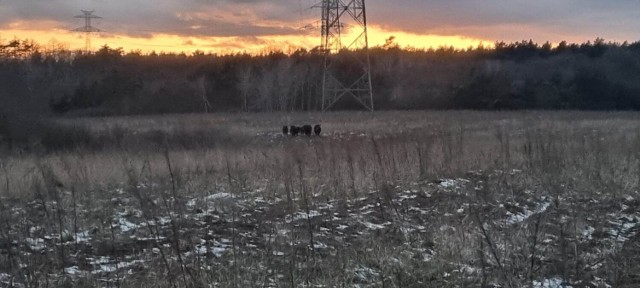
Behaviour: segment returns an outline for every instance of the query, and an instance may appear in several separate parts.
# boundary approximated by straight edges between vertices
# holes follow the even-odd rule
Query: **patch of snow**
[[[73,266],[65,268],[64,269],[64,273],[70,275],[76,275],[80,273],[81,272],[77,266]]]
[[[168,216],[165,216],[161,217],[157,217],[157,221],[156,221],[159,225],[164,226],[170,223],[171,223],[171,218]]]
[[[616,241],[621,242],[625,242],[637,234],[640,226],[640,217],[633,215],[626,214],[622,214],[615,220],[609,222],[615,226],[609,231],[609,235],[611,235]]]
[[[601,262],[600,262],[598,263],[597,263],[593,265],[586,265],[585,270],[590,271],[595,271],[599,269],[603,266],[605,265]]]
[[[132,230],[134,230],[138,228],[138,225],[129,221],[123,217],[118,217],[116,220],[117,224],[122,232],[128,232]]]
[[[117,266],[117,262],[113,261],[108,257],[104,256],[101,257],[89,263],[93,265],[94,265],[95,269],[91,272],[92,274],[107,273],[111,273],[117,271],[118,267]]]
[[[330,210],[334,208],[334,205],[330,203],[326,203],[326,204],[319,207],[318,208],[318,209],[323,210]]]
[[[593,238],[592,236],[595,231],[595,228],[590,226],[586,226],[584,231],[582,232],[582,236],[587,240],[592,240]]]
[[[412,227],[401,227],[400,230],[406,236],[408,236],[409,233],[413,233],[414,231],[418,231],[422,232],[426,230],[426,227],[421,225],[415,225]]]
[[[26,238],[26,241],[30,249],[35,252],[39,252],[45,249],[46,247],[44,240],[45,239],[37,238]]]
[[[434,255],[433,251],[430,250],[425,248],[417,248],[414,250],[418,252],[421,254],[423,259],[421,260],[424,262],[428,262],[432,260],[433,260]]]
[[[523,213],[520,213],[514,214],[510,212],[506,212],[508,213],[506,214],[511,216],[505,221],[509,225],[514,225],[525,221],[533,215],[545,212],[551,205],[551,202],[547,201],[542,203],[537,206],[535,210],[531,211],[526,209]]]
[[[421,214],[422,215],[428,214],[430,212],[428,211],[420,208],[414,207],[409,207],[409,209],[408,210],[412,212],[417,212]]]
[[[550,279],[545,279],[540,282],[536,281],[533,281],[533,287],[538,288],[572,288],[572,286],[563,283],[566,282],[559,278],[552,278]]]
[[[105,264],[112,262],[110,261],[112,260],[108,257],[104,256],[101,257],[96,259],[91,259],[90,264],[94,265]]]
[[[207,254],[207,247],[204,245],[196,245],[195,252],[198,255],[203,256]]]
[[[474,267],[464,264],[462,264],[460,268],[458,270],[460,273],[467,274],[467,275],[474,274],[478,273],[478,269]]]
[[[220,192],[220,193],[213,194],[206,197],[207,200],[214,200],[230,198],[233,196],[229,193]]]
[[[11,287],[20,288],[25,287],[23,284],[14,282],[14,277],[8,274],[4,273],[0,273],[0,287]]]
[[[115,272],[120,269],[125,269],[138,264],[143,264],[145,260],[138,260],[126,261],[118,262],[106,256],[91,260],[90,264],[94,265],[94,270],[90,272],[93,274],[106,274]],[[87,258],[90,259],[92,258]]]
[[[133,235],[132,239],[134,239],[140,242],[141,242],[160,241],[168,239],[164,236],[148,237],[139,237],[135,235]]]
[[[378,277],[379,277],[379,273],[373,269],[368,267],[360,266],[359,266],[354,269],[355,278],[360,282],[365,283],[372,283],[376,282]]]
[[[408,200],[417,198],[417,195],[413,194],[414,195],[401,195],[399,198],[403,200]]]
[[[437,185],[443,188],[455,188],[465,184],[466,183],[470,182],[470,181],[466,179],[459,178],[457,179],[443,179],[439,180],[442,181]]]
[[[372,222],[363,222],[362,224],[367,228],[371,230],[375,230],[384,229],[385,227],[384,225],[371,223]]]
[[[329,247],[325,244],[321,242],[317,241],[315,241],[314,245],[313,243],[313,248],[316,249],[325,249]]]
[[[34,234],[43,229],[41,226],[34,226],[29,228],[29,232],[30,234]]]
[[[366,205],[360,208],[361,211],[368,210],[376,207],[372,204],[367,204],[369,205]]]
[[[605,279],[604,279],[597,277],[594,276],[594,278],[592,282],[594,284],[598,287],[610,288],[613,286],[609,284],[608,284]]]
[[[87,243],[91,240],[90,233],[89,231],[83,231],[81,232],[77,232],[75,235],[75,241],[79,243]]]
[[[289,223],[292,221],[305,220],[308,218],[312,218],[317,217],[322,215],[321,213],[315,210],[311,210],[308,214],[305,212],[297,212],[291,221],[291,219],[288,219],[287,223]],[[291,218],[291,216],[290,216],[286,218]]]
[[[211,253],[218,258],[223,256],[228,249],[224,247],[212,247],[211,249]]]
[[[225,239],[221,239],[220,242],[216,241],[214,241],[213,247],[212,247],[208,250],[216,257],[222,257],[228,250],[232,246],[224,243],[231,243],[231,240]]]

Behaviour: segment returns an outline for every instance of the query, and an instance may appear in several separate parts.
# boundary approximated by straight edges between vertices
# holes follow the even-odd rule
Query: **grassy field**
[[[531,287],[640,287],[640,115],[633,113],[547,112],[393,112],[376,113],[175,115],[144,117],[57,119],[60,124],[84,129],[93,143],[54,151],[3,149],[0,159],[0,287]],[[282,125],[323,124],[322,137],[294,137],[281,135]]]

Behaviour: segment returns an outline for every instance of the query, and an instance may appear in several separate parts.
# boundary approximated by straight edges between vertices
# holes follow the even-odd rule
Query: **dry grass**
[[[494,168],[501,162],[515,170],[528,163],[523,148],[525,144],[553,145],[568,152],[563,158],[594,157],[599,155],[572,155],[578,153],[587,153],[586,149],[602,149],[621,160],[628,160],[638,134],[639,117],[632,113],[598,113],[578,112],[564,113],[542,112],[411,112],[352,113],[341,113],[322,114],[249,114],[227,115],[185,115],[146,117],[96,118],[61,121],[87,127],[97,136],[111,136],[117,129],[121,144],[95,151],[84,149],[39,155],[7,155],[3,161],[9,170],[13,193],[26,193],[28,185],[22,178],[30,173],[38,162],[50,163],[63,182],[73,181],[73,174],[83,174],[86,182],[98,185],[121,185],[125,176],[124,165],[139,167],[147,164],[159,175],[166,175],[162,153],[168,148],[177,166],[189,174],[205,171],[223,171],[228,160],[257,181],[270,176],[271,168],[289,157],[304,158],[305,165],[316,177],[323,178],[330,174],[345,175],[344,170],[353,168],[361,187],[372,187],[371,167],[382,164],[385,175],[410,183],[428,175],[431,180],[472,171]],[[322,123],[325,137],[312,139],[280,137],[280,126],[303,123]],[[228,140],[231,145],[218,145],[205,141],[184,147],[183,143],[162,142],[171,137],[195,142],[208,137]],[[156,141],[141,141],[136,135],[145,134],[167,135]],[[420,164],[427,167],[428,171],[420,171]],[[381,159],[376,159],[375,154],[383,154]]]
[[[159,245],[161,254],[137,252],[140,259],[164,260],[127,276],[62,277],[72,282],[116,280],[123,286],[167,286],[196,286],[214,282],[226,287],[269,286],[450,287],[481,284],[520,288],[547,279],[561,279],[575,285],[600,280],[617,287],[632,287],[639,276],[639,265],[618,261],[623,254],[639,250],[635,224],[619,224],[626,240],[606,253],[600,248],[620,241],[609,239],[610,221],[618,221],[622,215],[634,215],[640,181],[640,117],[632,113],[542,112],[389,112],[371,113],[193,115],[91,119],[63,119],[59,122],[84,126],[97,137],[115,143],[99,149],[80,149],[50,153],[8,153],[2,156],[1,188],[3,215],[18,218],[7,202],[29,211],[36,202],[58,220],[44,224],[23,215],[18,227],[2,227],[2,240],[35,238],[29,233],[10,234],[39,225],[52,235],[94,226],[104,233],[99,243],[91,242],[92,255],[132,256],[99,250],[96,246],[120,243],[116,220],[124,208],[140,221],[171,217],[165,229],[147,231],[147,236],[165,240],[144,246],[147,252]],[[213,230],[231,241],[232,251],[218,257],[193,258],[184,253]],[[322,123],[324,137],[283,137],[279,132],[282,125]],[[225,218],[224,231],[212,224],[191,231],[190,216],[195,206]],[[54,247],[52,271],[86,262],[76,250],[64,252]],[[0,257],[0,272],[11,274],[20,270],[9,264],[36,259],[33,251],[18,260]],[[234,197],[210,202],[207,197],[223,191]],[[332,219],[354,230],[352,234],[336,230]],[[581,238],[587,226],[596,230],[592,240]],[[104,216],[96,215],[101,202],[109,203]],[[357,221],[380,227],[367,232]],[[522,215],[520,222],[509,224],[509,215]],[[82,207],[85,219],[76,220],[76,207]],[[550,207],[530,215],[545,202]],[[162,271],[171,271],[166,278],[157,278]],[[22,277],[22,283],[42,283]],[[314,248],[319,241],[330,248]],[[602,265],[589,271],[584,265]],[[126,205],[111,199],[128,199]],[[202,141],[186,146],[185,141]],[[139,135],[160,135],[157,139]],[[353,219],[355,211],[365,213]],[[307,215],[292,222],[295,215]],[[202,268],[214,266],[219,272]],[[196,204],[184,207],[192,199]]]

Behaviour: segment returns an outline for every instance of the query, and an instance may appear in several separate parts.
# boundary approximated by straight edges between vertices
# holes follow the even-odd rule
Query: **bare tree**
[[[252,67],[245,67],[240,68],[237,72],[237,76],[238,80],[237,87],[240,92],[242,96],[242,110],[247,113],[249,109],[249,96],[253,88],[252,83]]]

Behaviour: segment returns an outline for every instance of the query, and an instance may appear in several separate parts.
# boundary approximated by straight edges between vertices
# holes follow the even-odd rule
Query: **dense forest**
[[[3,118],[16,111],[22,113],[81,115],[123,115],[165,113],[258,111],[299,111],[318,110],[321,106],[321,92],[323,56],[318,53],[301,49],[292,53],[268,52],[257,55],[240,54],[228,55],[207,54],[200,52],[190,54],[125,52],[121,49],[104,46],[92,54],[41,45],[28,40],[14,40],[0,43],[0,93]],[[529,41],[510,43],[499,42],[489,49],[482,46],[462,50],[445,47],[425,50],[403,49],[390,45],[370,49],[376,109],[576,109],[599,110],[640,110],[640,43],[611,43],[599,38],[583,44],[539,44]],[[349,109],[358,108],[351,99],[345,98],[334,109]],[[363,51],[344,51],[334,57],[346,59]]]

